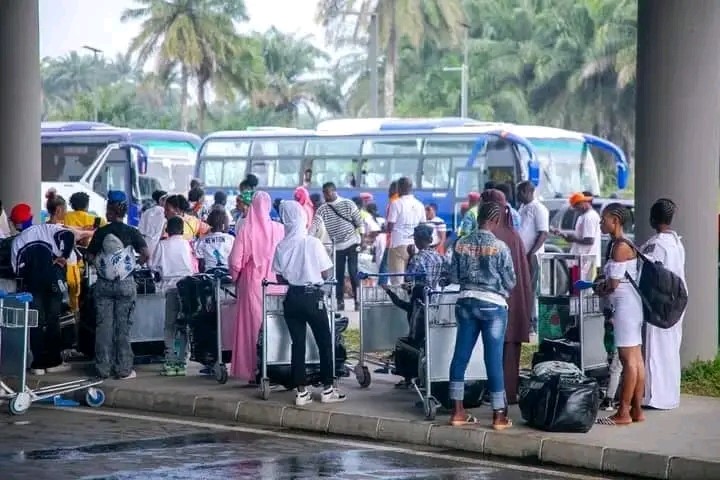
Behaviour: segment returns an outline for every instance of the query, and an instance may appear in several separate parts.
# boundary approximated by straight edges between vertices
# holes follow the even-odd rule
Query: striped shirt
[[[360,243],[360,237],[358,231],[362,224],[360,212],[355,203],[348,199],[338,197],[335,201],[323,204],[317,209],[310,231],[317,231],[324,224],[326,230],[330,238],[335,245],[336,250],[343,250],[353,245]]]

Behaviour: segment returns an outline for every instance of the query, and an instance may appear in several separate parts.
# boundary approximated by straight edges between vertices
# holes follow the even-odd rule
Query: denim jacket
[[[516,277],[509,247],[487,230],[477,230],[459,239],[454,246],[450,271],[451,283],[459,284],[462,289],[480,290],[498,294],[507,299],[516,282]]]

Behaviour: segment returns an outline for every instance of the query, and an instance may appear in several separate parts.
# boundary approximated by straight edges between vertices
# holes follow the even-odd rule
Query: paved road
[[[231,479],[235,480],[332,479],[363,480],[395,479],[452,480],[528,480],[595,479],[599,478],[503,464],[459,456],[438,449],[412,450],[403,447],[366,443],[326,437],[311,437],[278,430],[262,430],[246,427],[188,421],[178,418],[145,416],[106,410],[56,410],[35,406],[24,417],[10,417],[0,413],[0,471],[4,480],[23,479],[45,479],[182,480]]]

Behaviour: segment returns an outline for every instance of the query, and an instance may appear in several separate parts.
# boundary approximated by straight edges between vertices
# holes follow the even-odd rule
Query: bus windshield
[[[42,144],[41,153],[41,178],[43,182],[77,182],[89,168],[97,157],[105,148],[110,142],[98,143],[77,143],[71,142]]]
[[[148,161],[147,175],[156,179],[159,183],[160,187],[170,193],[185,193],[189,188],[190,183],[194,176],[194,164],[190,164],[183,160],[164,158],[165,159],[149,158]]]
[[[575,139],[547,139],[529,138],[535,148],[541,171],[540,176],[539,194],[546,199],[567,195],[573,192],[588,191],[597,194],[601,193],[596,163],[590,151],[583,141]]]

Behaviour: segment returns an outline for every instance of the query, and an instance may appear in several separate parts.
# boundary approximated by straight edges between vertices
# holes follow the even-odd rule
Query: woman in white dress
[[[647,324],[645,336],[645,367],[646,371],[644,400],[642,405],[658,409],[673,409],[679,407],[680,399],[681,367],[680,350],[682,335],[682,319],[670,329],[663,329]],[[650,211],[650,222],[656,233],[642,246],[641,251],[649,258],[664,265],[669,270],[681,278],[687,287],[685,280],[685,250],[679,235],[670,228],[677,206],[672,200],[663,198],[655,202]]]
[[[611,203],[603,210],[601,218],[601,230],[611,237],[610,255],[603,269],[604,277],[596,283],[595,290],[597,295],[606,296],[614,311],[612,318],[615,342],[623,369],[619,409],[613,416],[598,419],[598,423],[613,425],[625,425],[644,420],[642,405],[645,382],[645,370],[642,352],[642,335],[643,315],[642,304],[639,294],[628,280],[628,276],[636,281],[638,274],[638,266],[637,255],[632,245],[624,239],[623,225],[627,223],[629,213],[626,207],[619,203]]]

